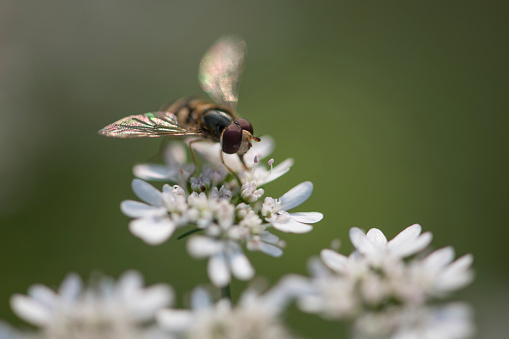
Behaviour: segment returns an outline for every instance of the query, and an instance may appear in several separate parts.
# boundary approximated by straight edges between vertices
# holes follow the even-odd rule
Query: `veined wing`
[[[175,114],[168,112],[151,112],[142,114],[129,116],[119,120],[109,125],[98,131],[99,134],[110,137],[123,138],[151,137],[174,136],[193,136],[202,135],[199,129],[181,126],[178,122]]]
[[[238,88],[241,75],[244,68],[244,63],[247,52],[247,48],[246,44],[241,38],[233,36],[226,36],[221,38],[207,51],[200,64],[199,73],[199,80],[202,88],[214,101],[227,107],[234,111],[238,98]]]

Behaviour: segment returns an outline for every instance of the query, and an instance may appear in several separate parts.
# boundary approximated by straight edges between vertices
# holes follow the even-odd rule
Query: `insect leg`
[[[244,160],[244,153],[243,155],[239,155],[239,157],[245,169],[245,170],[249,170],[249,169]]]
[[[192,145],[193,143],[203,141],[202,139],[197,139],[193,140],[188,143],[193,161],[195,166],[188,179],[188,180],[193,176],[197,169],[198,165],[196,155],[192,147]]]
[[[238,175],[233,169],[228,166],[224,160],[223,153],[222,149],[221,151],[220,149],[220,157],[223,164],[234,176],[238,182],[241,187],[242,185],[242,183],[239,176]]]

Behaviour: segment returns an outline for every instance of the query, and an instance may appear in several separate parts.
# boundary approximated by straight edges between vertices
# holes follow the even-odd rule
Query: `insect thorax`
[[[213,141],[219,142],[223,131],[231,122],[234,118],[226,112],[219,110],[208,110],[202,115],[201,119],[202,123],[202,127],[207,133]]]

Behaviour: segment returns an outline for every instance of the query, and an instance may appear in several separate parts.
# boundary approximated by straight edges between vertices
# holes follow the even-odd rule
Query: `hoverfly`
[[[201,60],[198,77],[202,89],[208,93],[213,102],[199,99],[184,98],[164,107],[160,111],[128,116],[113,123],[98,131],[102,135],[119,138],[157,137],[174,136],[195,136],[199,138],[188,143],[196,165],[196,159],[191,144],[196,141],[207,140],[215,142],[220,142],[222,150],[220,155],[224,165],[231,170],[224,162],[223,153],[232,154],[237,153],[244,164],[243,157],[252,145],[252,140],[261,141],[258,137],[253,136],[253,129],[248,120],[238,117],[235,110],[238,99],[238,87],[247,51],[246,43],[238,37],[228,36],[221,38],[209,49]]]

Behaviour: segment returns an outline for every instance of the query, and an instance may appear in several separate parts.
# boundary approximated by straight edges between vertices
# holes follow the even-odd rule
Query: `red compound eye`
[[[240,125],[232,123],[225,129],[222,135],[222,148],[223,152],[230,154],[234,154],[239,150],[242,140],[242,129]]]
[[[236,122],[242,129],[247,131],[253,134],[253,130],[252,126],[248,120],[241,118],[239,118]]]

